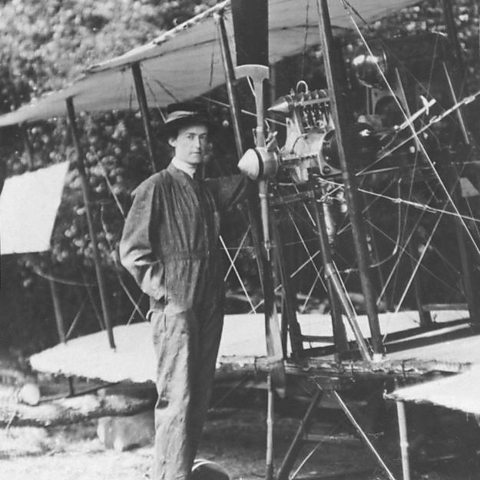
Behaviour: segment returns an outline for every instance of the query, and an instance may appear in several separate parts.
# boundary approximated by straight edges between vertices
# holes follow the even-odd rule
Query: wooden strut
[[[390,470],[381,457],[372,443],[355,418],[346,404],[340,396],[337,391],[333,390],[332,392],[333,396],[347,417],[348,419],[369,449],[373,454],[379,464],[387,475],[390,480],[396,480],[395,477]]]
[[[131,68],[134,81],[137,99],[140,109],[145,133],[150,164],[153,174],[158,170],[155,158],[155,152],[150,118],[142,74],[139,61],[132,64]]]
[[[92,246],[95,269],[100,296],[102,311],[107,333],[109,344],[112,349],[116,349],[113,333],[112,325],[111,321],[103,272],[100,263],[100,256],[97,243],[96,236],[94,229],[91,208],[90,191],[85,167],[83,150],[80,143],[72,96],[66,99],[67,115],[77,156],[77,166],[79,174],[85,207],[86,215],[90,238]]]
[[[273,233],[273,240],[276,248],[274,252],[275,262],[275,269],[282,286],[281,328],[282,342],[283,348],[286,353],[288,337],[290,337],[290,345],[292,358],[299,358],[304,352],[303,338],[300,325],[297,316],[297,292],[291,276],[293,262],[291,249],[285,248],[289,242],[286,231],[282,231],[280,218],[275,214],[275,210],[273,210],[273,219],[272,223]],[[269,104],[272,105],[277,99],[278,65],[273,63],[270,67],[269,96]],[[276,131],[276,126],[273,122],[269,127],[272,132]],[[272,204],[272,198],[269,203]]]
[[[278,474],[278,480],[288,480],[291,471],[300,451],[303,441],[307,439],[314,439],[313,435],[309,434],[316,407],[318,406],[324,392],[321,386],[317,384],[315,392],[312,396],[308,407],[301,421],[294,437],[286,453]],[[329,390],[332,396],[337,402],[343,412],[362,440],[374,456],[376,460],[390,480],[395,480],[395,477],[383,460],[363,429],[357,421],[344,401],[335,389]]]
[[[339,160],[342,172],[342,177],[345,187],[345,196],[352,228],[353,241],[357,259],[362,291],[365,298],[365,304],[369,322],[374,354],[380,356],[385,353],[379,323],[375,296],[369,270],[368,251],[361,212],[360,200],[355,179],[351,171],[351,164],[353,156],[353,147],[351,135],[351,123],[346,96],[346,86],[339,73],[333,47],[333,38],[327,0],[317,0],[317,4],[319,19],[321,45],[324,55],[324,61],[331,107],[336,133],[338,148]]]
[[[222,60],[224,68],[227,92],[227,96],[228,96],[235,142],[237,155],[239,159],[244,153],[244,145],[242,132],[240,124],[240,110],[237,96],[235,91],[234,80],[234,68],[228,41],[223,11],[214,14],[214,18],[217,24],[219,31],[219,36]]]
[[[263,267],[263,285],[265,320],[267,352],[271,365],[272,382],[275,389],[281,397],[285,397],[286,382],[284,366],[284,354],[281,342],[281,336],[275,300],[273,276],[271,260],[272,246],[270,237],[268,191],[268,183],[267,179],[260,179],[259,184],[259,192],[263,237],[262,261]],[[268,67],[261,65],[249,64],[236,67],[237,77],[249,76],[252,80],[254,87],[257,119],[256,136],[256,146],[262,148],[266,146],[263,122],[264,118],[263,106],[263,81],[269,77]]]
[[[314,193],[314,197],[311,202],[315,220],[317,237],[318,238],[324,272],[325,281],[327,285],[328,295],[331,305],[331,313],[333,334],[336,351],[336,355],[339,360],[343,359],[348,350],[348,344],[345,327],[342,317],[341,307],[344,302],[341,302],[341,292],[337,292],[336,285],[333,276],[327,274],[333,262],[326,226],[325,219],[324,205],[319,206],[316,192],[316,185],[312,182],[311,187]],[[371,359],[367,346],[360,332],[360,337],[357,338],[362,357],[365,361]],[[349,312],[348,307],[344,304],[346,316]],[[353,330],[353,332],[361,331],[358,328]],[[321,194],[325,193],[322,186]]]
[[[265,480],[273,480],[274,476],[274,443],[273,439],[274,417],[274,388],[272,382],[272,375],[269,373],[267,381],[267,421],[266,419],[267,426],[266,449],[266,467]]]
[[[413,280],[415,300],[420,321],[420,325],[426,327],[432,324],[432,318],[430,312],[426,311],[423,306],[423,293],[421,283],[421,272],[419,269]],[[397,67],[395,72],[401,95],[406,113],[409,119],[412,116],[406,93],[404,84],[405,80]],[[412,272],[415,270],[415,260],[416,258],[413,239],[408,242],[407,251]],[[408,194],[410,187],[407,182],[403,181],[403,179],[408,177],[402,175],[402,180],[400,180],[400,186],[401,190],[404,194]],[[402,156],[401,165],[401,169],[407,173],[407,168],[406,159]],[[404,205],[400,205],[400,209],[405,209]],[[408,216],[406,216],[406,225],[408,225]],[[419,140],[416,139],[417,148]]]
[[[49,275],[48,280],[52,301],[58,336],[61,343],[66,343],[66,339],[64,318],[62,313],[60,296],[58,290],[57,284],[53,278]],[[19,127],[25,149],[29,171],[33,169],[33,150],[28,131],[24,123],[19,125]]]
[[[403,480],[410,480],[410,473],[409,454],[408,450],[409,448],[408,439],[406,414],[405,409],[405,405],[403,401],[397,401],[396,402],[398,418],[399,432],[399,436],[401,455],[403,478]]]
[[[290,472],[292,469],[301,447],[301,442],[308,430],[312,420],[315,410],[321,399],[323,392],[320,388],[317,388],[302,419],[293,439],[285,455],[277,476],[278,480],[288,480]]]
[[[459,251],[460,261],[464,287],[470,315],[472,321],[478,325],[480,322],[480,308],[475,290],[473,286],[473,267],[467,242],[464,226],[460,220],[456,218],[455,225],[455,229]],[[453,199],[457,204],[461,197],[460,188],[458,184],[460,175],[455,164],[451,162],[450,168],[448,173],[449,181],[455,185],[452,194]],[[468,149],[472,147],[465,120],[461,107],[456,112],[464,142]],[[443,68],[448,85],[452,101],[455,105],[458,102],[453,81],[444,62]]]
[[[292,287],[289,274],[286,263],[286,255],[280,231],[280,223],[275,212],[272,212],[273,217],[272,226],[275,249],[275,261],[276,267],[282,286],[283,301],[282,302],[282,346],[284,351],[287,351],[287,336],[289,335],[290,339],[291,349],[293,358],[299,358],[302,354],[304,350],[303,345],[303,337],[301,331],[300,325],[297,319],[295,304],[295,293]]]
[[[234,84],[235,77],[233,63],[224,20],[223,11],[218,12],[220,13],[213,15],[219,30],[219,36],[221,53],[230,108],[231,117],[237,155],[240,159],[244,152],[244,142],[240,120],[240,111],[239,104]],[[252,239],[255,251],[255,256],[259,273],[263,289],[263,270],[261,246],[261,237],[259,229],[258,215],[256,211],[256,206],[250,195],[247,201],[247,209],[248,219],[252,234]]]
[[[473,279],[472,264],[466,240],[466,236],[462,222],[455,221],[457,241],[459,248],[459,252],[465,291],[472,323],[480,325],[480,306],[477,298],[478,296],[473,287]],[[460,82],[458,82],[462,88],[462,94],[467,96],[469,92],[466,83],[466,75],[467,71],[459,38],[453,10],[453,5],[451,0],[442,0],[446,26],[448,38],[453,47],[456,66],[460,75]],[[467,147],[471,147],[471,141],[468,133],[462,107],[456,113],[458,119],[465,144]],[[444,63],[444,70],[453,103],[456,104],[457,100],[454,83]],[[457,187],[454,192],[454,200],[459,199],[460,195],[459,189]]]

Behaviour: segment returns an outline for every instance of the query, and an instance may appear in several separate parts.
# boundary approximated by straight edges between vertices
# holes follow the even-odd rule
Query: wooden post
[[[94,263],[100,296],[103,316],[107,332],[110,347],[115,350],[115,345],[107,298],[104,278],[100,263],[100,256],[93,224],[91,209],[90,191],[84,161],[84,156],[80,141],[76,122],[75,113],[72,97],[66,99],[67,115],[77,156],[77,166],[79,174],[85,207],[86,215],[90,238],[92,245]]]
[[[345,196],[352,228],[353,241],[357,259],[362,289],[371,332],[372,343],[374,354],[384,355],[384,348],[379,323],[375,297],[369,271],[368,251],[362,217],[362,209],[355,179],[351,171],[351,166],[353,155],[353,146],[351,133],[353,129],[351,116],[348,108],[346,86],[336,61],[333,45],[333,38],[327,0],[317,0],[320,28],[320,38],[323,52],[330,102],[336,133],[340,165],[342,170],[342,177],[345,187]]]
[[[137,99],[141,113],[146,139],[149,158],[152,171],[154,173],[158,170],[155,158],[155,152],[149,112],[141,69],[139,62],[135,62],[131,67],[133,77],[135,86]]]

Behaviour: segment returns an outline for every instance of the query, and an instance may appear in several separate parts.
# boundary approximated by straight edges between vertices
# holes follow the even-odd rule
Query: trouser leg
[[[155,350],[157,358],[157,382],[158,399],[155,411],[155,424],[156,428],[154,460],[154,480],[168,480],[187,479],[194,460],[206,416],[211,393],[219,344],[221,335],[223,316],[220,310],[214,309],[196,312],[192,310],[178,311],[168,306],[164,312],[156,311],[151,317]]]
[[[223,310],[215,310],[200,312],[199,351],[199,358],[192,388],[192,414],[191,431],[192,447],[196,454],[209,406],[214,380],[216,363],[223,325]]]
[[[158,398],[155,410],[155,440],[153,480],[183,480],[188,478],[195,454],[192,449],[189,431],[189,406],[191,402],[191,395],[193,379],[192,365],[198,354],[196,350],[198,331],[192,312],[186,311],[173,312],[168,306],[164,311],[158,311],[154,312],[151,319],[153,330],[154,347],[157,360],[157,377],[156,382]]]

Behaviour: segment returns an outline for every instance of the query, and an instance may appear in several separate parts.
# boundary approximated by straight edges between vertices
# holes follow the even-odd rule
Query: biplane
[[[476,287],[479,247],[478,213],[478,163],[476,146],[464,111],[480,93],[466,90],[463,59],[450,0],[444,0],[445,33],[425,32],[405,38],[373,39],[366,33],[372,22],[417,1],[341,0],[226,0],[148,43],[113,59],[87,67],[81,79],[0,117],[0,127],[67,116],[72,133],[94,255],[98,255],[89,206],[89,187],[75,111],[88,112],[129,109],[141,110],[152,171],[160,168],[155,151],[149,108],[164,107],[173,101],[199,98],[208,103],[211,90],[225,84],[240,169],[258,182],[258,199],[252,199],[245,210],[247,230],[235,249],[223,245],[231,266],[229,273],[238,277],[243,293],[249,294],[235,266],[236,252],[245,247],[248,237],[255,252],[263,294],[260,308],[251,303],[251,314],[227,316],[218,369],[219,381],[263,384],[268,390],[267,478],[273,478],[272,433],[274,398],[301,392],[309,394],[309,408],[276,477],[280,480],[289,478],[314,409],[325,392],[338,403],[389,478],[396,478],[352,414],[341,393],[367,385],[380,393],[398,383],[423,380],[433,373],[459,373],[480,362],[479,303]],[[99,335],[66,342],[64,326],[58,325],[62,344],[32,357],[32,366],[40,371],[99,378],[109,382],[126,380],[143,382],[153,378],[153,360],[139,373],[138,358],[130,354],[139,345],[133,331],[147,337],[146,323],[114,327],[106,300],[104,275],[97,260],[96,271],[107,340]],[[268,101],[266,91],[274,66],[284,59],[318,47],[325,78],[313,85],[298,77],[291,89],[279,95],[272,80]],[[305,303],[322,284],[329,307],[329,315],[299,313],[299,293],[304,293]],[[236,89],[240,82],[252,96],[255,111],[242,106]],[[245,139],[241,123],[247,114],[256,121],[251,139]],[[410,479],[406,442],[402,437],[403,476]],[[337,40],[348,33],[352,37],[349,59]],[[361,292],[362,316],[352,302],[352,291]],[[313,285],[303,286],[302,271],[310,268]],[[279,137],[274,147],[265,145],[267,135]],[[437,292],[428,291],[433,283]]]

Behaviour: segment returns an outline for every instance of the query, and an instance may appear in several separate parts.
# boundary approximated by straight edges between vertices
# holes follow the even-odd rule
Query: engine
[[[282,173],[295,183],[300,184],[307,183],[312,173],[323,178],[339,176],[341,172],[338,157],[338,149],[328,92],[322,89],[318,90],[309,90],[307,84],[302,81],[297,86],[296,90],[287,95],[280,98],[270,107],[269,112],[285,115],[286,131],[286,137],[285,144],[281,148],[274,150],[267,147],[251,149],[243,156],[239,163],[239,169],[252,178],[263,178],[276,176]],[[369,124],[355,124],[354,139],[359,156],[371,151],[376,152],[376,142],[373,129]]]

